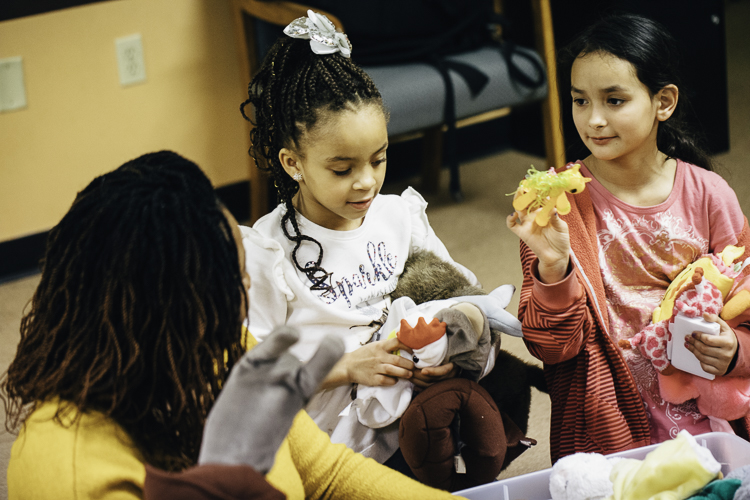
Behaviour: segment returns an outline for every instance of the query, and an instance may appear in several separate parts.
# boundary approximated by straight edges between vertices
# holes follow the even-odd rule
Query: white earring
[[[297,182],[303,181],[302,180],[302,174],[299,172],[297,172],[293,174],[292,178]]]

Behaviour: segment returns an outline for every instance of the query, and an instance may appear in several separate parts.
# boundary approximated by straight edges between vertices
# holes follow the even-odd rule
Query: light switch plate
[[[0,111],[7,111],[25,108],[27,104],[25,88],[23,76],[22,57],[15,57],[0,59]]]
[[[124,37],[115,39],[119,76],[121,85],[126,86],[142,83],[146,81],[146,75],[141,34],[134,34]]]

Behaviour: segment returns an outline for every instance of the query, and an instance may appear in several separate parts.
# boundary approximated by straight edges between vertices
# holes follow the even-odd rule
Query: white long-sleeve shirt
[[[313,223],[297,213],[301,233],[321,243],[324,252],[321,265],[331,276],[332,291],[310,291],[310,280],[293,264],[291,256],[295,244],[283,234],[280,221],[285,209],[282,204],[251,227],[241,227],[250,277],[248,328],[255,338],[261,341],[278,325],[286,324],[299,328],[301,340],[290,349],[303,362],[312,357],[324,335],[337,334],[344,340],[347,352],[352,352],[368,341],[378,326],[372,324],[381,318],[390,305],[390,293],[394,290],[407,258],[412,252],[419,249],[430,250],[462,271],[473,285],[478,283],[474,274],[454,261],[429,224],[425,211],[427,204],[415,190],[409,188],[400,195],[377,195],[360,228],[348,231],[330,230]],[[398,423],[381,429],[371,429],[360,424],[353,413],[340,417],[339,413],[351,402],[351,385],[320,392],[311,401],[306,409],[319,426],[330,435],[333,442],[340,442],[383,463],[398,448]],[[318,246],[305,241],[298,252],[297,261],[302,265],[318,258]]]

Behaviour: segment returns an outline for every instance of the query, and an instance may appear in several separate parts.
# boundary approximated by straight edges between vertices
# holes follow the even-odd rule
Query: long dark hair
[[[592,24],[560,52],[560,72],[561,88],[565,93],[570,87],[570,78],[572,66],[576,58],[596,52],[609,53],[632,64],[636,72],[637,77],[648,89],[652,97],[667,85],[674,84],[680,89],[678,105],[670,118],[659,124],[657,135],[657,147],[670,157],[677,158],[709,170],[713,170],[712,160],[705,151],[703,137],[690,127],[686,120],[686,114],[692,110],[679,76],[679,52],[675,40],[662,25],[648,18],[628,13],[620,13],[609,15]]]
[[[16,355],[0,385],[7,413],[6,428],[14,430],[39,403],[57,397],[63,401],[56,416],[59,422],[66,404],[81,412],[95,409],[114,419],[127,431],[150,464],[169,470],[178,470],[196,463],[205,419],[232,365],[241,357],[241,316],[246,295],[242,285],[237,248],[228,222],[208,180],[198,166],[173,152],[147,154],[93,180],[76,198],[67,214],[49,233],[40,282],[21,324],[21,339]]]
[[[308,277],[312,284],[311,290],[325,290],[330,288],[329,275],[321,266],[323,249],[318,241],[300,232],[292,200],[300,186],[284,170],[278,158],[279,151],[284,147],[300,153],[300,142],[305,132],[311,130],[325,113],[341,111],[350,107],[368,104],[383,105],[380,94],[369,76],[350,59],[338,54],[318,55],[312,52],[308,41],[283,36],[276,41],[265,58],[262,66],[248,87],[248,98],[240,107],[243,117],[255,124],[250,134],[252,145],[249,153],[254,158],[259,169],[270,172],[281,202],[285,204],[286,211],[281,220],[281,225],[286,237],[295,244],[291,259],[296,267]],[[317,261],[301,265],[297,259],[297,252],[304,240],[317,245],[319,252]],[[254,111],[254,120],[245,112],[247,104],[252,104]]]

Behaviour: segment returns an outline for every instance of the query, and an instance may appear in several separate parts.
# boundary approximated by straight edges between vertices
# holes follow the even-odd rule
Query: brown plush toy
[[[479,382],[461,377],[438,382],[417,395],[412,401],[400,420],[399,443],[403,456],[417,478],[428,485],[454,491],[486,483],[493,480],[509,463],[537,441],[525,437],[527,428],[532,386],[546,392],[546,386],[541,368],[524,362],[506,351],[500,350],[492,371]],[[391,295],[392,299],[407,296],[418,304],[433,300],[456,299],[472,302],[472,297],[487,295],[486,291],[472,285],[456,268],[429,251],[419,251],[410,256],[396,288]],[[520,334],[494,312],[487,315],[493,338],[492,343],[499,342],[501,330],[514,335]],[[475,302],[481,309],[485,302]]]

